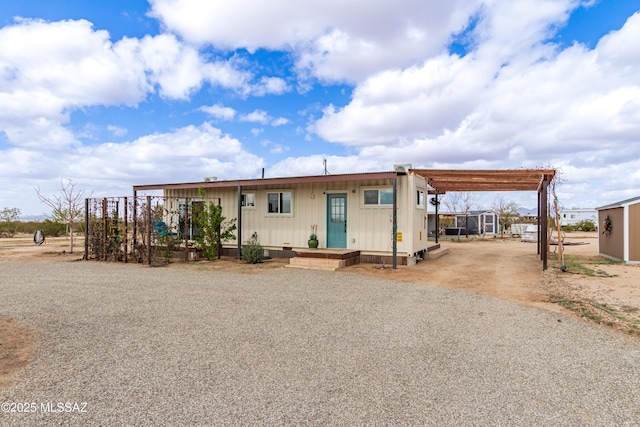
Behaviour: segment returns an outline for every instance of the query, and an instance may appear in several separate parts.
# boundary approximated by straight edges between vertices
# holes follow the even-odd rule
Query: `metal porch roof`
[[[242,186],[280,186],[293,184],[308,183],[345,182],[349,181],[370,180],[386,180],[396,178],[397,172],[373,172],[371,173],[341,174],[333,175],[304,176],[290,177],[249,179],[210,181],[182,183],[162,184],[134,185],[133,191],[155,190],[176,189],[211,188],[224,188]]]

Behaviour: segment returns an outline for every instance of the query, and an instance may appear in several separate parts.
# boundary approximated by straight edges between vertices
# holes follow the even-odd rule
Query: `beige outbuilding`
[[[628,263],[640,263],[640,197],[636,197],[597,208],[599,224],[599,254],[612,259],[624,261]]]

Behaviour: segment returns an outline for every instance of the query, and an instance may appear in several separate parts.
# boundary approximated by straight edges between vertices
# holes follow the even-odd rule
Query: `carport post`
[[[541,253],[540,247],[541,247],[540,243],[541,227],[540,216],[541,218],[541,191],[538,191],[537,197],[538,195],[537,218],[537,231],[538,235],[537,244],[537,254],[540,255]]]
[[[435,198],[435,243],[438,244],[439,240],[439,207],[438,194],[436,191]]]
[[[541,197],[541,221],[542,229],[540,234],[541,238],[540,240],[542,261],[543,263],[543,270],[547,270],[548,266],[548,222],[547,199],[547,194],[548,180],[545,174],[542,182]]]

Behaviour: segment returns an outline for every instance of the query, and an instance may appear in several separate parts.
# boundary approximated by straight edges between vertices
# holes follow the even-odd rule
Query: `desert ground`
[[[566,272],[560,271],[556,246],[551,246],[548,270],[543,272],[536,243],[523,242],[516,238],[452,238],[448,236],[440,240],[442,256],[420,262],[414,266],[399,266],[395,270],[389,265],[360,264],[342,269],[342,273],[365,275],[397,281],[472,292],[517,302],[544,310],[578,316],[586,322],[593,322],[627,335],[632,339],[640,339],[640,266],[611,263],[598,264],[604,260],[598,256],[598,233],[568,233],[565,238],[564,252],[567,268]],[[10,239],[0,239],[0,260],[19,263],[58,262],[81,262],[83,253],[82,237],[76,239],[74,252],[70,254],[68,238],[50,238],[41,246],[35,245],[31,235],[20,235]],[[38,332],[31,330],[0,313],[0,386],[6,384],[12,373],[27,365],[37,346]],[[255,265],[248,265],[234,259],[225,258],[214,262],[200,261],[170,264],[169,269],[223,270],[238,273],[255,274],[272,269],[285,267],[287,260],[276,259]],[[581,265],[589,267],[586,271],[575,267]]]

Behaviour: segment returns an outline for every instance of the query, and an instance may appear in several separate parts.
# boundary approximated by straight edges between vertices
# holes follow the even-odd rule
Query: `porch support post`
[[[124,218],[124,228],[123,232],[124,236],[124,262],[127,263],[128,261],[128,243],[129,239],[128,238],[129,234],[128,215],[128,199],[125,195],[124,200],[124,210],[123,214]]]
[[[548,179],[545,175],[542,182],[541,197],[541,216],[542,214],[541,222],[542,228],[540,236],[541,236],[541,253],[543,265],[543,270],[547,270],[548,266],[548,208],[547,210],[548,202],[548,197],[547,193],[548,183]]]
[[[152,261],[151,256],[152,253],[151,248],[151,232],[153,224],[152,225],[151,210],[151,196],[147,196],[146,199],[147,207],[146,205],[147,237],[147,255],[148,265],[152,265]]]
[[[137,252],[138,250],[137,243],[137,218],[138,214],[137,197],[137,192],[135,189],[133,192],[133,212],[132,216],[133,220],[132,246],[132,255],[133,253],[137,260],[139,255]]]
[[[392,265],[393,269],[397,269],[397,177],[393,177],[393,211],[392,215],[393,229],[392,248],[393,252],[392,257]]]
[[[435,198],[435,243],[438,244],[439,234],[439,207],[438,194],[436,191]]]
[[[107,262],[107,253],[106,248],[107,246],[108,232],[107,228],[108,224],[107,218],[108,214],[107,203],[107,198],[103,198],[102,203],[102,248],[103,260]]]
[[[89,199],[85,197],[85,219],[84,224],[85,222],[84,229],[85,234],[84,243],[84,254],[83,259],[88,260],[89,235]]]
[[[237,194],[238,192],[237,204],[238,208],[237,221],[237,259],[241,259],[241,253],[242,247],[241,243],[242,229],[242,186],[238,184]]]

